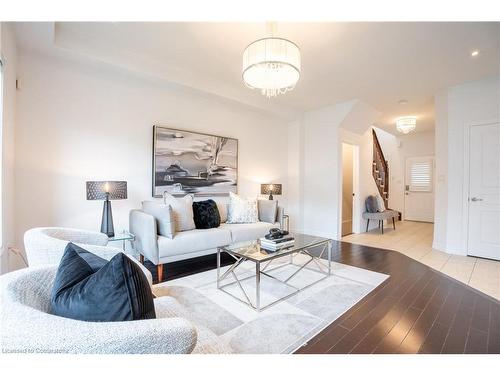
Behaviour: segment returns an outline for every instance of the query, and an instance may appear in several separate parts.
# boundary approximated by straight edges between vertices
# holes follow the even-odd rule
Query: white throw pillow
[[[171,206],[175,223],[175,228],[176,232],[192,230],[195,229],[195,225],[193,215],[193,195],[185,195],[187,196],[177,198],[172,195],[168,193],[164,193],[164,203]]]
[[[231,192],[230,193],[230,201],[228,209],[227,223],[254,223],[258,221],[257,199],[245,199]]]
[[[278,208],[278,200],[270,200],[258,199],[258,212],[259,220],[263,222],[267,222],[273,224],[275,224],[277,220],[276,220]]]
[[[384,201],[381,196],[377,194],[376,196],[377,202],[377,211],[380,212],[384,212],[385,210],[385,205]]]
[[[171,239],[173,238],[175,231],[175,221],[172,209],[170,205],[167,205],[160,201],[142,201],[142,210],[146,213],[152,215],[156,219],[157,225],[157,232],[159,235],[167,237]]]

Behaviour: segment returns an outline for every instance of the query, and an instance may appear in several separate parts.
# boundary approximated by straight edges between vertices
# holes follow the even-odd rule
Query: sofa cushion
[[[228,207],[228,203],[226,202],[222,202],[216,201],[217,207],[219,212],[220,218],[221,223],[225,223],[227,220]]]
[[[158,201],[142,201],[142,210],[146,213],[153,216],[156,220],[157,226],[157,234],[170,238],[173,238],[175,231],[175,221],[173,216],[173,212],[171,206]]]
[[[180,232],[175,235],[174,239],[170,239],[162,236],[158,236],[158,245],[160,258],[168,257],[216,248],[219,246],[224,246],[231,243],[231,235],[228,229],[219,228],[203,229],[196,229],[189,231]]]
[[[388,209],[383,212],[378,212],[372,213],[366,212],[361,215],[365,219],[384,220],[394,218],[398,218],[399,216],[399,212],[397,211]]]
[[[276,219],[278,207],[278,201],[274,200],[268,200],[258,199],[258,209],[259,221],[266,222],[273,224],[276,222]]]
[[[230,201],[228,211],[228,223],[254,223],[258,221],[257,199],[253,199],[251,198],[245,199],[231,192],[229,193]]]
[[[170,194],[164,192],[164,203],[172,207],[173,214],[176,226],[176,232],[186,231],[190,230],[195,229],[195,225],[193,217],[193,208],[192,210],[193,199],[192,195],[187,195],[183,197],[177,198]]]
[[[218,208],[215,202],[211,199],[203,201],[193,202],[193,211],[194,221],[197,229],[204,229],[215,228],[219,227],[221,222],[219,213]]]
[[[57,271],[51,297],[51,314],[78,320],[101,322],[126,321],[155,318],[155,313],[152,292],[146,277],[138,265],[121,252],[115,255],[109,262],[88,251],[85,250],[70,242],[66,248]]]
[[[221,228],[229,230],[231,234],[232,243],[239,242],[255,240],[267,234],[271,228],[279,228],[279,224],[273,224],[265,222],[258,222],[254,223],[234,224],[226,223],[221,225]]]

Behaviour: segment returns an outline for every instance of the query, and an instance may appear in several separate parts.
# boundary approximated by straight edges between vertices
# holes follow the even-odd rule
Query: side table
[[[135,235],[126,231],[121,232],[123,233],[118,233],[108,239],[109,242],[120,241],[122,241],[122,248],[125,253],[126,251],[126,243],[128,240],[131,244],[135,239]]]

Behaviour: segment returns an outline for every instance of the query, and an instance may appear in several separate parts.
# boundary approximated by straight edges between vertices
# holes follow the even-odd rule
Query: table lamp
[[[111,205],[110,200],[127,199],[127,181],[86,181],[86,188],[87,200],[104,200],[101,225],[101,232],[107,234],[109,238],[114,236],[114,230]]]
[[[269,200],[273,200],[273,194],[276,195],[281,195],[282,193],[282,184],[261,184],[261,195],[265,195],[269,194]]]

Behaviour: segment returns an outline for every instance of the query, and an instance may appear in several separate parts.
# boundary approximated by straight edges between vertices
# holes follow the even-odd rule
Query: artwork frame
[[[224,136],[174,128],[162,125],[153,125],[152,167],[152,197],[162,197],[165,191],[175,196],[183,196],[189,194],[200,197],[219,196],[228,196],[229,192],[238,193],[238,139]]]

